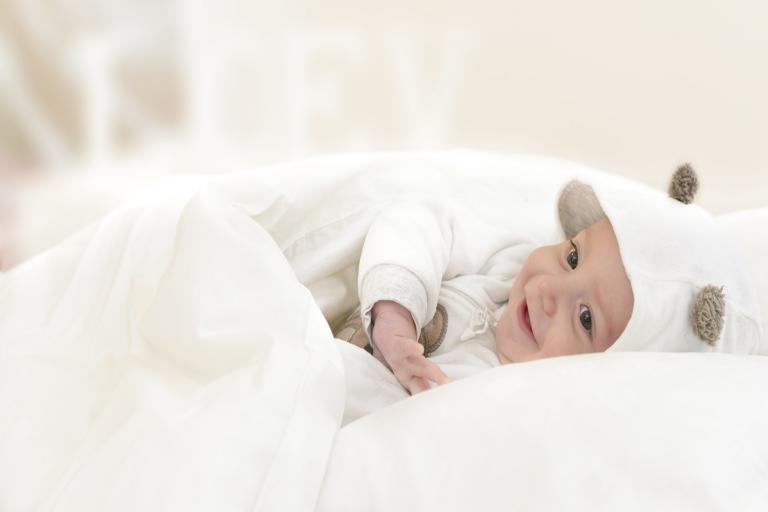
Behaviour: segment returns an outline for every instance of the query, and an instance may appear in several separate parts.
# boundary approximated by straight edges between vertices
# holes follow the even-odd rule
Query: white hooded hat
[[[559,196],[558,211],[561,227],[568,238],[605,217],[609,219],[617,239],[621,257],[631,285],[634,297],[633,311],[626,328],[609,350],[648,351],[755,353],[758,349],[761,334],[758,298],[737,243],[717,225],[713,217],[701,208],[690,203],[697,188],[696,176],[687,163],[676,170],[668,195],[635,183],[614,183],[591,186],[575,180],[566,185]]]

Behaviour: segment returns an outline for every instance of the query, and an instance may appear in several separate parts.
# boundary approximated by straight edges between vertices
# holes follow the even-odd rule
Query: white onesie
[[[370,343],[372,306],[381,299],[395,301],[411,311],[419,340],[425,347],[425,354],[442,369],[451,381],[467,377],[500,364],[495,351],[495,324],[503,311],[516,275],[534,246],[533,242],[480,219],[472,212],[458,206],[426,201],[396,203],[384,209],[374,220],[365,239],[359,264],[358,287],[362,328]],[[366,351],[350,343],[339,341],[339,347],[345,362],[347,393],[344,424],[408,396],[389,370]]]

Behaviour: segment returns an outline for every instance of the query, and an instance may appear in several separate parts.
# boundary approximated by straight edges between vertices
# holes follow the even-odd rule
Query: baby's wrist
[[[372,340],[375,347],[381,347],[381,342],[384,341],[385,345],[389,345],[388,340],[394,336],[405,337],[416,340],[416,328],[412,317],[409,311],[401,305],[391,301],[378,301],[372,310]]]
[[[412,317],[408,309],[396,302],[387,300],[383,300],[375,303],[371,311],[371,318],[374,323],[379,317],[399,317],[409,321],[409,323],[413,324]]]

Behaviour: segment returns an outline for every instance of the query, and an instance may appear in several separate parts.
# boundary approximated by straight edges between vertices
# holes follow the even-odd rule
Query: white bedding
[[[398,403],[347,425],[337,436],[317,512],[392,511],[581,511],[760,512],[768,508],[768,362],[764,356],[736,356],[723,354],[611,353],[556,358],[500,367]]]
[[[312,510],[343,409],[343,369],[327,323],[267,232],[238,209],[220,202],[194,184],[175,183],[173,197],[168,188],[139,208],[124,209],[6,275],[0,288],[0,338],[2,345],[0,451],[0,510]]]
[[[356,305],[356,265],[366,227],[377,211],[392,200],[440,195],[463,203],[485,218],[545,244],[558,238],[553,205],[560,186],[574,176],[588,181],[619,179],[569,162],[537,157],[447,152],[431,154],[356,155],[324,158],[207,179],[176,178],[160,184],[131,203],[0,278],[0,510],[314,510],[374,510],[373,497],[395,508],[456,510],[461,505],[493,509],[500,497],[481,493],[483,458],[497,452],[463,450],[465,439],[505,442],[505,430],[484,431],[492,416],[473,417],[465,412],[473,402],[481,411],[502,411],[499,421],[523,432],[542,446],[548,437],[563,445],[575,435],[567,429],[576,421],[585,433],[590,425],[576,406],[595,407],[595,401],[577,402],[565,386],[550,385],[541,410],[534,415],[521,406],[533,398],[516,390],[553,379],[564,382],[587,371],[586,396],[622,409],[609,444],[594,444],[595,450],[615,451],[619,438],[641,439],[643,426],[659,427],[633,417],[634,411],[647,411],[677,383],[677,399],[697,404],[690,418],[669,404],[657,412],[670,429],[667,444],[654,445],[661,458],[664,449],[682,442],[676,464],[690,463],[697,477],[675,495],[675,510],[730,510],[732,503],[768,508],[768,497],[757,487],[768,466],[765,390],[768,386],[768,365],[762,357],[738,358],[728,356],[628,354],[590,359],[564,358],[496,370],[406,400],[340,429],[345,398],[343,363],[324,316],[334,325]],[[555,485],[569,468],[576,472],[582,451],[560,464],[556,453],[530,449],[524,462],[540,466],[521,488],[548,492],[548,503],[566,503],[571,495],[583,498],[572,510],[612,510],[632,501],[632,477],[655,478],[656,466],[638,462],[639,450],[621,458],[626,502],[600,484],[583,490]],[[753,479],[722,487],[718,467],[730,452],[720,447],[709,463],[705,457],[686,459],[698,443],[719,442],[721,434],[743,444],[724,465],[740,475],[752,470]],[[445,471],[461,467],[469,478],[436,501],[427,501],[451,480],[399,471],[432,460]],[[659,484],[642,488],[653,495],[636,503],[659,504],[669,497]],[[536,436],[545,411],[560,419],[547,421],[547,438]],[[695,430],[691,417],[716,427]],[[730,431],[722,414],[740,418]],[[441,439],[443,443],[422,452],[428,439]],[[532,493],[519,502],[536,508]],[[566,412],[545,404],[573,405]],[[397,394],[397,387],[382,387],[380,392]],[[699,388],[689,382],[697,378],[706,382]],[[709,483],[714,490],[707,494],[699,488]],[[438,437],[428,438],[430,429],[439,429]],[[624,384],[596,386],[617,379]],[[61,236],[51,228],[51,241]]]

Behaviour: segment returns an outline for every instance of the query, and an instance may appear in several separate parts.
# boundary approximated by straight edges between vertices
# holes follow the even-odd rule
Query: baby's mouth
[[[526,298],[524,298],[519,308],[518,314],[518,318],[521,329],[527,333],[531,338],[535,342],[538,344],[533,332],[530,319],[529,311]]]

